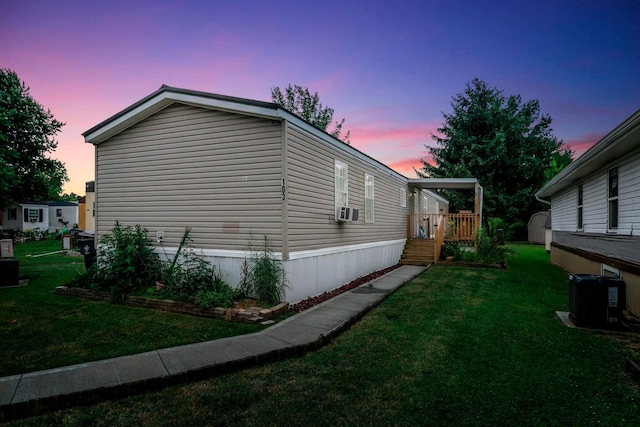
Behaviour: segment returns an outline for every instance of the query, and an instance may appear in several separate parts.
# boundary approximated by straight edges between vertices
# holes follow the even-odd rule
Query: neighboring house
[[[48,231],[53,232],[66,227],[66,228],[70,229],[78,225],[78,203],[76,202],[54,201],[56,202],[47,202],[49,211]]]
[[[545,244],[545,225],[549,216],[549,211],[540,211],[542,212],[537,212],[532,215],[528,223],[528,242],[538,244]]]
[[[85,196],[81,197],[79,201],[79,216],[78,227],[83,230],[88,231],[95,231],[95,181],[86,182]]]
[[[45,202],[26,202],[22,203],[11,203],[5,210],[3,216],[3,229],[11,230],[15,229],[23,231],[38,229],[42,231],[48,230],[49,224],[49,205]]]
[[[552,241],[550,245],[551,261],[572,273],[619,275],[626,283],[628,308],[636,314],[640,314],[640,109],[609,133],[537,192],[535,197],[551,203],[552,227]]]
[[[259,248],[265,235],[277,257],[283,260],[290,284],[286,297],[291,303],[332,289],[366,274],[398,263],[408,235],[409,216],[417,210],[448,212],[448,202],[425,188],[424,180],[410,180],[376,160],[311,125],[276,104],[162,86],[162,88],[84,133],[85,141],[96,146],[96,238],[110,232],[116,220],[125,225],[140,224],[149,230],[160,254],[170,256],[175,252],[186,226],[191,227],[193,243],[199,252],[227,273],[227,280],[233,287],[241,279],[241,267],[252,242]],[[340,222],[340,215],[351,216],[350,220]]]

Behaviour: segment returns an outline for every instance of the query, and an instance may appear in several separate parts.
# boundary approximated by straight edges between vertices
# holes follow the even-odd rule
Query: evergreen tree
[[[535,200],[534,193],[553,176],[572,161],[572,151],[553,135],[551,127],[552,117],[540,113],[539,101],[533,100],[523,103],[519,95],[506,96],[496,88],[490,88],[483,80],[475,79],[467,84],[463,93],[455,95],[451,104],[453,111],[449,114],[443,114],[444,122],[437,135],[431,135],[437,146],[427,148],[433,159],[434,165],[423,161],[423,170],[417,172],[423,177],[446,178],[476,177],[484,191],[483,213],[485,218],[501,218],[511,230],[511,238],[519,239],[526,238],[526,225],[532,213],[547,208]],[[450,200],[453,209],[465,209],[473,206],[473,196],[449,191],[444,195]]]

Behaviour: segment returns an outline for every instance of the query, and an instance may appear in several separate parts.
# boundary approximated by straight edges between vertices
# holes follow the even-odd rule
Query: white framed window
[[[348,206],[348,165],[338,160],[335,160],[335,206]]]
[[[579,183],[578,187],[578,191],[577,212],[577,229],[582,231],[583,227],[583,185]]]
[[[426,195],[423,195],[422,199],[423,201],[423,214],[428,214],[428,199]]]
[[[602,269],[602,273],[601,271],[602,276],[613,277],[622,278],[622,274],[620,270],[617,268],[608,265],[603,263],[602,265],[601,263]]]
[[[63,216],[62,214],[62,210],[61,208],[57,208],[56,211],[56,216],[57,218],[61,218]]]
[[[374,222],[374,176],[369,174],[365,173],[365,222],[372,223]]]
[[[24,208],[24,215],[23,213],[24,222],[43,222],[43,211],[42,209],[32,208]]]
[[[400,188],[400,206],[402,207],[406,207],[407,203],[407,192],[405,188]]]
[[[618,188],[619,184],[618,177],[618,166],[613,168],[609,169],[608,178],[608,229],[618,229]]]

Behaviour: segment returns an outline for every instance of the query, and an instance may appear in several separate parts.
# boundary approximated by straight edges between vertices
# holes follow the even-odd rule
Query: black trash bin
[[[580,274],[570,274],[569,279],[569,300],[571,319],[578,326],[592,328],[614,328],[619,327],[623,319],[623,311],[626,307],[626,285],[623,280],[615,277]]]
[[[95,263],[96,258],[96,254],[95,241],[93,236],[87,236],[77,235],[75,242],[79,251],[84,257],[85,268],[88,269]]]

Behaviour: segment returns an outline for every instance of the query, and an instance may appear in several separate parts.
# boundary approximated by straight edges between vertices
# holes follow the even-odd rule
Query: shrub
[[[148,286],[152,286],[159,276],[160,270],[160,261],[158,256],[154,251],[148,236],[148,230],[139,225],[123,227],[117,220],[112,231],[100,239],[100,249],[96,268],[89,269],[87,281],[91,281],[98,290],[108,290],[116,300]]]
[[[185,228],[180,244],[173,258],[162,263],[161,281],[166,287],[163,291],[167,296],[176,299],[186,300],[195,303],[203,308],[214,306],[228,307],[233,306],[234,292],[230,286],[224,281],[222,273],[206,260],[197,255],[191,247],[190,228]]]

